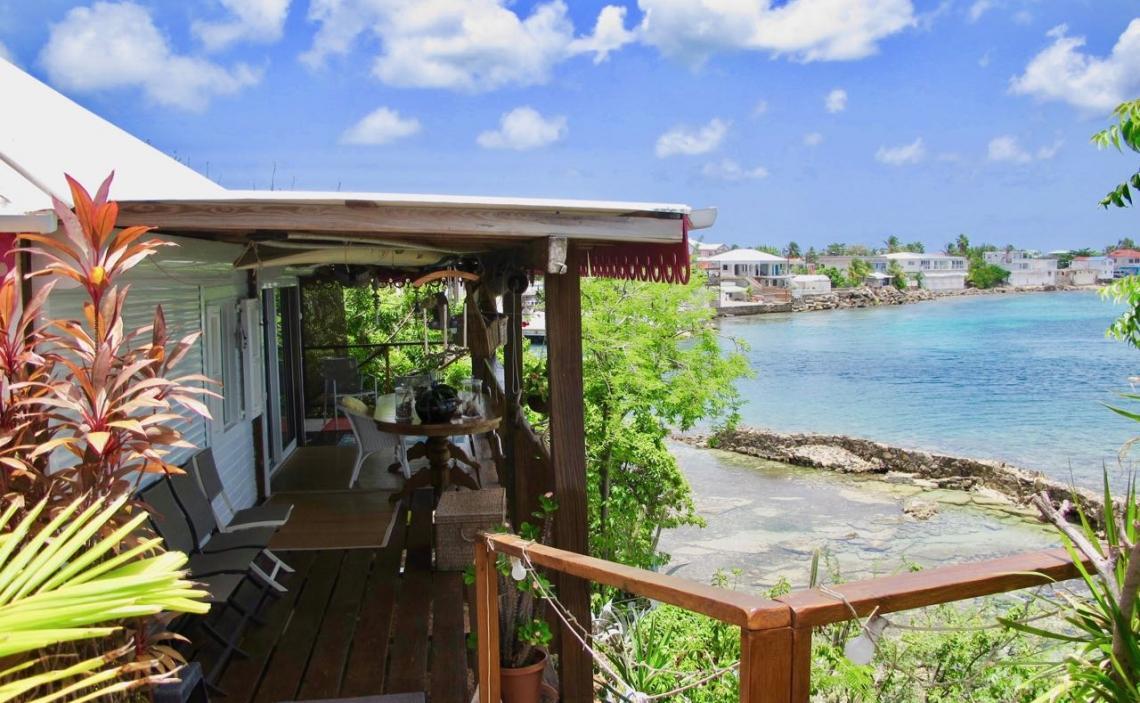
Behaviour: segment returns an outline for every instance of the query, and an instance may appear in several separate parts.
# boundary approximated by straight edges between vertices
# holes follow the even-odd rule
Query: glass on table
[[[411,386],[403,384],[398,384],[395,390],[395,410],[394,414],[396,422],[405,422],[409,423],[413,421],[414,403],[414,392]]]
[[[458,390],[461,403],[460,408],[461,416],[467,418],[482,418],[485,412],[482,380],[473,378],[467,378],[462,381]]]

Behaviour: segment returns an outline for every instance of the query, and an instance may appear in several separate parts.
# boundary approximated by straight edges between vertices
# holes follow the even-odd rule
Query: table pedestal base
[[[454,483],[477,491],[480,487],[477,477],[479,464],[475,462],[459,447],[453,444],[445,437],[427,437],[423,443],[418,444],[408,451],[408,459],[427,458],[429,465],[428,470],[416,473],[407,481],[402,489],[390,498],[392,503],[409,496],[417,488],[432,485],[437,502],[442,492]],[[477,473],[475,478],[450,463],[452,459],[460,461],[471,467]]]

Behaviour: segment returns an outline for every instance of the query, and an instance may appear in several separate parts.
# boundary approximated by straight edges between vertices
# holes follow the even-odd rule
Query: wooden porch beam
[[[552,236],[595,241],[673,243],[680,241],[683,221],[679,218],[583,214],[565,215],[560,213],[476,208],[417,208],[402,206],[382,206],[371,203],[319,204],[253,203],[209,201],[184,203],[120,202],[119,225],[143,224],[155,226],[164,231],[231,232],[271,231],[406,236],[413,240],[431,237],[545,239]]]
[[[578,248],[571,242],[566,255],[567,274],[546,276],[545,282],[547,341],[550,402],[551,458],[553,463],[554,491],[559,507],[554,520],[554,547],[582,554],[588,554],[586,474],[582,364],[581,288],[578,273]],[[560,664],[561,701],[587,701],[592,699],[592,662],[577,640],[566,628],[562,628],[560,639]],[[559,598],[577,621],[588,631],[590,626],[589,591],[587,581],[560,573]]]

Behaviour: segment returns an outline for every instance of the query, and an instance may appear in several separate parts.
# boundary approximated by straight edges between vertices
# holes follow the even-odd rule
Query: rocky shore
[[[784,303],[733,304],[718,308],[718,316],[733,316],[769,313],[804,312],[909,304],[949,297],[1021,293],[1088,290],[1092,287],[1061,286],[1011,287],[1007,286],[990,289],[969,288],[951,291],[934,291],[923,289],[909,289],[901,291],[891,287],[874,288],[866,287],[836,290],[826,295],[810,296]]]
[[[889,483],[907,484],[930,490],[955,490],[978,496],[989,503],[997,496],[1007,500],[1026,516],[1036,514],[1026,505],[1032,495],[1045,490],[1056,501],[1067,498],[1078,503],[1091,518],[1102,515],[1103,503],[1099,495],[1086,489],[1078,489],[1037,472],[996,460],[976,459],[902,448],[849,436],[806,433],[785,433],[755,428],[740,428],[713,435],[688,434],[676,436],[678,440],[697,447],[713,448],[794,465],[817,468],[835,472],[876,476]],[[918,504],[914,509],[921,513],[925,508]]]

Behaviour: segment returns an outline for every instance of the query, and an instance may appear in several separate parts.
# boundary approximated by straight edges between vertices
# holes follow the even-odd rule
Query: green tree
[[[695,270],[689,285],[665,285],[603,279],[583,279],[583,366],[591,553],[598,557],[649,568],[666,560],[656,550],[662,529],[701,522],[695,511],[688,483],[665,443],[671,428],[688,429],[698,422],[728,425],[736,423],[741,400],[735,382],[751,373],[740,342],[731,341],[727,352],[715,325],[711,295],[700,272]]]
[[[778,247],[770,245],[758,245],[754,248],[758,251],[771,254],[777,256],[783,256],[783,253]]]
[[[848,282],[851,287],[857,287],[865,285],[865,280],[873,271],[871,265],[864,260],[859,258],[853,258],[849,264],[847,271]]]
[[[883,242],[886,246],[886,253],[894,253],[900,251],[901,242],[898,236],[891,235]]]
[[[871,249],[865,245],[858,244],[847,245],[845,253],[848,255],[864,257],[872,255]]]
[[[848,287],[847,278],[844,272],[835,267],[827,266],[819,266],[816,272],[819,275],[826,275],[830,280],[832,288],[837,288]]]
[[[809,264],[814,264],[818,262],[819,255],[814,247],[809,247],[809,248],[805,256],[805,262]]]
[[[908,287],[908,282],[906,274],[897,260],[891,260],[888,266],[887,272],[891,277],[891,282],[894,287],[899,290],[904,290]]]
[[[786,256],[789,258],[798,258],[801,256],[801,252],[800,247],[796,241],[790,241],[787,246],[786,250]]]
[[[920,241],[916,241],[905,244],[903,247],[903,250],[908,252],[917,253],[925,253],[925,245]]]
[[[967,278],[968,284],[978,289],[988,289],[1003,284],[1008,278],[1010,272],[999,266],[972,259]]]
[[[1123,153],[1125,148],[1140,154],[1140,99],[1121,103],[1112,113],[1118,122],[1093,135],[1092,142],[1102,149],[1112,147]],[[1140,191],[1140,170],[1138,170],[1111,191],[1098,203],[1106,209],[1111,205],[1122,208],[1132,205],[1132,190]]]
[[[825,246],[825,253],[830,256],[841,256],[847,254],[847,245],[843,243],[831,243]]]

